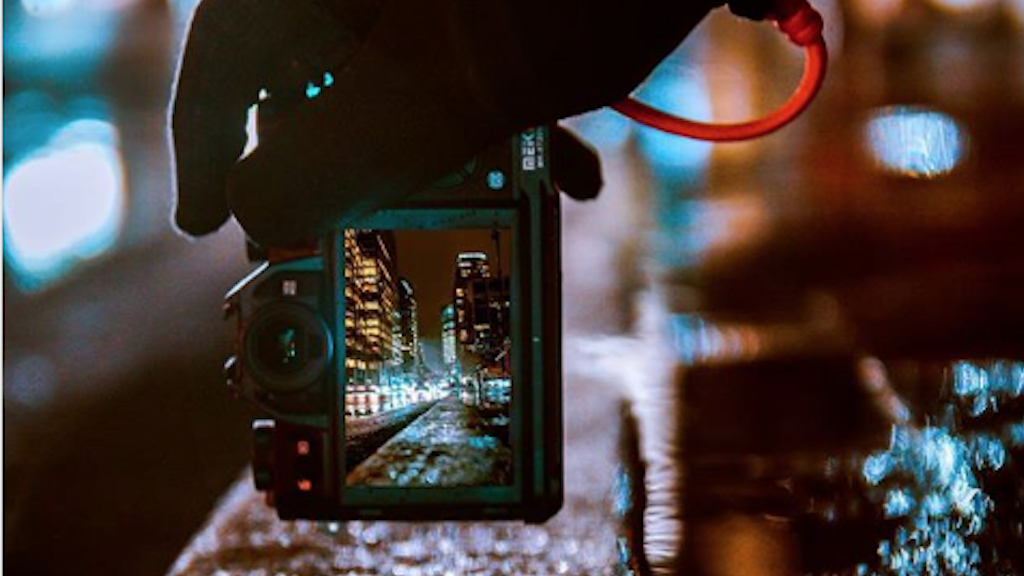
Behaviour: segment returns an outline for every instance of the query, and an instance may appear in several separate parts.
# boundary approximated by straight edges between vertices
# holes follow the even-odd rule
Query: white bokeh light
[[[918,179],[930,179],[946,175],[959,165],[966,153],[967,143],[966,135],[955,120],[942,112],[919,107],[890,107],[879,110],[868,120],[865,130],[866,144],[877,165],[887,172]]]
[[[945,11],[954,15],[991,10],[1000,4],[999,0],[931,0],[932,4]]]
[[[54,136],[49,144],[11,168],[4,178],[4,227],[5,253],[21,287],[31,290],[42,288],[69,271],[77,262],[100,254],[113,245],[121,227],[124,209],[124,180],[121,160],[114,145],[114,128],[107,123],[94,120],[82,120],[68,125]]]

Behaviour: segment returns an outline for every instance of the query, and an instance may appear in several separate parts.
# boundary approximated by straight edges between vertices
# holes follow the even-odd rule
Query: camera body
[[[262,414],[253,424],[255,484],[283,519],[387,519],[402,520],[499,519],[546,520],[562,506],[561,314],[559,197],[551,182],[549,128],[539,127],[521,133],[477,155],[458,170],[401,203],[353,223],[342,223],[334,232],[303,248],[265,250],[267,260],[227,294],[225,307],[228,319],[236,323],[235,353],[225,366],[230,389]]]

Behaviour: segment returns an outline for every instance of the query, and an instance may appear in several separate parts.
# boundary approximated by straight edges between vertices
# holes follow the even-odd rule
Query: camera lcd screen
[[[459,488],[511,486],[514,482],[514,424],[515,368],[512,230],[508,228],[464,228],[439,230],[407,229],[344,229],[344,311],[344,373],[342,391],[345,457],[344,484],[350,487],[395,488]]]

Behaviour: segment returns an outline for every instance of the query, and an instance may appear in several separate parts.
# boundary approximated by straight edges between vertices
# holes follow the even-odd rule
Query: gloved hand
[[[673,49],[713,6],[714,0],[640,0],[628,3],[604,3],[576,0],[204,0],[195,11],[178,77],[172,119],[178,190],[176,223],[186,232],[197,236],[218,229],[232,212],[253,239],[262,244],[279,245],[307,239],[404,197],[439,177],[485,147],[529,126],[550,122],[622,99]],[[274,93],[301,87],[330,70],[336,82],[330,91],[296,108],[252,154],[239,162],[245,142],[245,114],[263,87]],[[559,133],[555,141],[555,179],[575,196],[592,197],[600,186],[597,159],[569,134]],[[738,13],[759,18],[766,12],[751,9],[770,0],[739,0],[746,6]]]

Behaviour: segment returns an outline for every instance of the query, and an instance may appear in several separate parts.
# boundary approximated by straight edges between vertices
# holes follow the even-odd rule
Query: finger
[[[245,146],[247,109],[257,100],[261,89],[275,90],[281,85],[301,90],[317,68],[324,68],[354,51],[355,36],[312,1],[262,0],[206,0],[198,6],[193,17],[178,74],[171,121],[178,195],[175,217],[178,228],[190,234],[199,235],[214,231],[225,222],[229,214],[226,196],[227,174],[235,165]]]
[[[216,230],[229,216],[223,192],[225,174],[239,156],[245,143],[245,113],[249,92],[255,89],[256,78],[245,78],[244,73],[252,69],[247,66],[226,66],[235,58],[225,30],[229,25],[220,1],[208,0],[198,6],[193,16],[178,73],[171,119],[177,191],[175,220],[178,227],[189,234],[198,235]]]
[[[774,2],[770,0],[730,0],[728,4],[731,12],[736,15],[750,20],[759,21],[763,20],[771,14],[774,8]]]
[[[567,129],[557,125],[553,133],[552,162],[553,178],[557,187],[572,198],[578,200],[587,200],[595,198],[599,193],[603,185],[600,158],[593,148]]]

